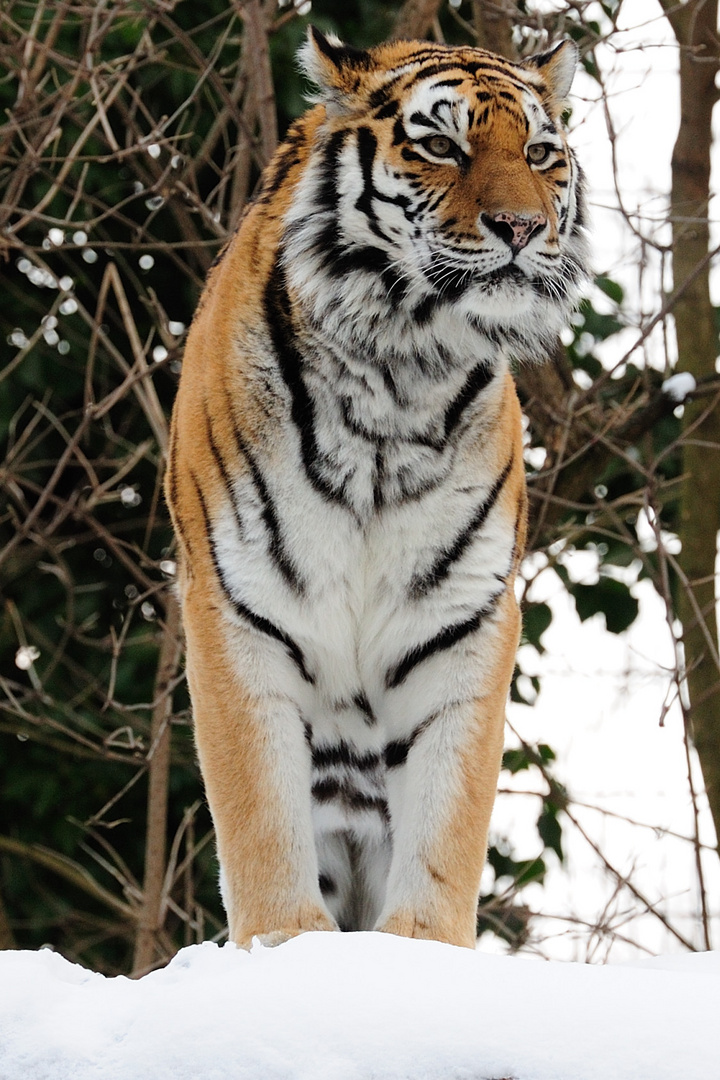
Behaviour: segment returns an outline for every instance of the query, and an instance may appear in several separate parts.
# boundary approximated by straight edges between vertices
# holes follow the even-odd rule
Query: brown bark
[[[181,648],[179,604],[174,594],[169,592],[167,597],[166,618],[155,685],[154,706],[151,724],[151,743],[148,755],[149,771],[144,881],[142,906],[140,911],[133,964],[133,975],[142,975],[152,968],[157,959],[156,950],[157,935],[162,928],[164,905],[164,884],[166,867],[167,811],[171,742],[172,693],[170,687],[178,669]]]
[[[440,8],[442,0],[406,0],[398,15],[391,38],[395,40],[402,39],[412,40],[425,38]]]
[[[512,38],[512,15],[511,8],[512,0],[473,0],[473,24],[477,39],[478,46],[512,59],[517,59],[517,54]]]
[[[714,376],[717,340],[709,288],[709,234],[708,215],[713,107],[717,98],[714,79],[718,69],[717,0],[690,0],[679,7],[673,0],[661,0],[680,46],[680,78],[681,122],[672,157],[671,213],[673,233],[673,272],[675,288],[693,277],[674,309],[678,349],[678,370],[689,371],[697,381]],[[720,408],[716,400],[691,402],[685,407],[680,535],[682,546],[680,566],[688,582],[679,593],[679,615],[683,625],[685,658],[690,704],[689,719],[718,836],[720,832],[720,670],[717,663],[718,630],[716,616],[715,560],[720,517]],[[706,260],[700,274],[696,268]]]
[[[264,12],[259,0],[245,0],[240,9],[245,28],[247,56],[250,62],[251,85],[258,121],[262,165],[266,166],[274,154],[278,141],[278,128],[267,32],[265,22]]]
[[[3,902],[2,895],[0,895],[0,950],[14,949],[16,946],[9,920]]]

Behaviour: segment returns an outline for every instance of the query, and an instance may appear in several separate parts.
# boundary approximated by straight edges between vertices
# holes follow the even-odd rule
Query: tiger
[[[521,627],[515,584],[528,528],[522,417],[510,364],[544,358],[565,325],[588,274],[583,178],[564,131],[563,116],[578,57],[569,39],[518,63],[476,47],[399,40],[360,50],[311,27],[298,55],[317,92],[311,108],[288,129],[234,235],[212,269],[190,329],[172,418],[166,492],[177,538],[179,588],[197,755],[216,832],[221,891],[231,942],[277,944],[306,931],[378,931],[475,948],[478,900],[502,755],[505,712]]]

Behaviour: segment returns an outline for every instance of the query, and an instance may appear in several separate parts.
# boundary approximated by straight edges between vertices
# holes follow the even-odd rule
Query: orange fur
[[[361,55],[315,33],[305,59],[327,97],[294,125],[267,171],[263,189],[212,271],[189,334],[173,419],[166,493],[179,543],[179,579],[198,754],[216,829],[231,940],[247,946],[254,935],[274,943],[304,930],[338,928],[320,888],[313,815],[327,809],[390,815],[384,842],[394,851],[378,930],[474,946],[476,905],[502,751],[504,711],[521,624],[513,587],[525,540],[526,502],[520,408],[503,350],[497,351],[498,377],[486,376],[469,353],[457,382],[444,384],[431,363],[398,390],[403,367],[370,369],[359,390],[384,403],[396,425],[409,423],[410,408],[395,405],[425,379],[438,378],[437,409],[427,422],[438,435],[417,436],[416,459],[424,468],[448,454],[447,481],[431,480],[406,500],[383,487],[397,451],[383,413],[360,415],[362,401],[343,388],[337,398],[346,429],[336,449],[321,397],[336,376],[333,366],[304,372],[319,334],[301,290],[307,288],[287,238],[305,227],[296,200],[306,197],[308,162],[328,155],[315,183],[353,215],[364,204],[369,224],[393,199],[367,173],[381,161],[388,192],[406,176],[417,190],[444,193],[435,210],[436,230],[462,254],[487,242],[479,216],[546,220],[544,244],[550,260],[563,244],[556,205],[571,173],[568,162],[544,172],[526,160],[527,127],[517,90],[522,84],[542,114],[557,120],[566,93],[570,61],[565,47],[520,68],[482,51],[399,41]],[[399,138],[396,106],[416,92],[424,71],[436,65],[475,118],[463,163],[429,160],[420,142]],[[493,561],[496,594],[481,596],[482,558],[462,571],[474,543],[472,514]],[[375,457],[358,458],[344,488],[339,480],[347,447],[374,445],[365,428],[377,424]],[[326,176],[341,169],[340,146],[361,147],[337,194]],[[372,468],[374,501],[353,503],[349,486]],[[407,614],[382,608],[388,587],[408,596]],[[459,590],[463,572],[479,598],[469,617]],[[328,320],[339,303],[331,289],[345,271],[327,271]],[[403,776],[419,777],[415,804],[407,808]],[[447,697],[422,714],[423,691],[429,702],[447,680]],[[364,663],[383,642],[378,676]],[[393,318],[404,300],[400,287],[387,315]],[[411,517],[427,497],[428,518]],[[396,485],[413,483],[398,464]],[[406,549],[408,567],[390,561]],[[372,389],[376,370],[383,370],[384,384]],[[356,727],[341,728],[349,709]],[[354,183],[357,201],[342,194]],[[490,330],[486,348],[498,348]]]

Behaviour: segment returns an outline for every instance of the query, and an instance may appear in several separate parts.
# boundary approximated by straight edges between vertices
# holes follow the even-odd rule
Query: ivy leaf
[[[543,764],[547,764],[556,759],[556,755],[553,749],[549,745],[541,743],[536,747]]]
[[[502,760],[502,768],[507,770],[513,775],[523,770],[529,769],[530,765],[530,761],[524,747],[508,749],[504,752]]]
[[[600,612],[604,614],[607,630],[613,633],[620,633],[629,627],[637,616],[639,608],[638,602],[631,594],[627,585],[612,578],[601,576],[596,585],[576,584],[571,590],[579,618],[583,621]]]
[[[624,291],[621,285],[613,280],[604,275],[598,275],[595,279],[596,286],[606,295],[617,304],[621,304],[624,298]]]
[[[546,865],[541,857],[528,860],[516,860],[510,854],[495,846],[491,846],[488,852],[488,861],[494,871],[496,880],[506,877],[512,878],[518,887],[534,881],[542,882],[546,873]]]
[[[543,809],[537,821],[538,832],[544,845],[556,853],[561,862],[565,859],[562,848],[562,828],[557,816],[559,810],[545,799],[543,803]]]
[[[544,602],[526,604],[523,614],[523,633],[525,640],[536,648],[542,654],[545,650],[540,640],[542,635],[548,628],[552,620],[552,613],[550,607]]]

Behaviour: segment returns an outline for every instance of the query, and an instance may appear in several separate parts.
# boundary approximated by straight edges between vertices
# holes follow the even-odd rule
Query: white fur
[[[419,212],[414,226],[398,206],[376,198],[374,206],[386,239],[379,238],[356,203],[364,190],[355,139],[347,141],[339,165],[337,218],[330,221],[316,202],[324,149],[322,132],[287,213],[283,260],[290,291],[295,299],[304,382],[316,410],[315,437],[331,481],[344,482],[342,502],[330,501],[312,486],[302,463],[298,430],[287,421],[288,391],[273,361],[263,360],[262,376],[281,405],[270,441],[259,449],[257,461],[280,516],[283,539],[305,588],[299,595],[290,587],[268,554],[268,534],[257,492],[249,475],[235,484],[234,498],[212,522],[216,556],[230,595],[286,631],[302,651],[310,683],[281,642],[252,628],[240,615],[228,614],[247,691],[265,706],[271,767],[282,770],[287,816],[292,819],[309,778],[297,762],[303,722],[311,725],[314,747],[351,746],[355,755],[378,755],[378,768],[331,763],[318,772],[325,781],[351,784],[360,796],[388,799],[393,828],[373,809],[350,809],[339,800],[315,801],[297,820],[298,843],[305,846],[312,827],[318,855],[305,861],[307,880],[320,871],[332,877],[336,892],[326,900],[335,917],[366,928],[427,887],[419,854],[441,828],[459,785],[457,757],[473,721],[473,703],[496,659],[498,633],[492,615],[455,646],[417,664],[398,686],[387,687],[387,672],[411,651],[489,604],[512,567],[515,522],[496,505],[438,589],[410,600],[410,582],[433,566],[439,552],[449,549],[487,496],[500,471],[493,448],[482,443],[483,426],[498,407],[510,350],[495,343],[486,328],[515,333],[514,347],[522,356],[539,352],[559,333],[575,295],[574,289],[561,301],[538,295],[528,284],[510,280],[494,288],[479,280],[455,302],[438,306],[420,326],[410,313],[432,290],[422,270],[432,260],[447,258],[454,266],[487,273],[509,262],[509,247],[496,236],[460,252],[445,253],[433,211]],[[362,269],[339,278],[326,274],[317,239],[330,223],[347,249],[370,244],[385,251],[407,285],[405,295],[391,295],[376,274]],[[444,416],[481,360],[493,366],[495,378],[478,396],[454,437],[442,446]],[[542,235],[517,255],[517,265],[531,277],[549,268],[540,252],[585,263],[584,239],[564,239],[565,252],[550,251]],[[374,165],[373,186],[390,198],[402,193],[419,205],[421,197],[378,158]],[[429,725],[399,770],[386,771],[381,756],[389,742],[405,740],[424,722]],[[466,105],[461,97],[441,115],[448,132],[461,146],[470,147]],[[246,354],[273,357],[271,339],[256,333],[237,343]],[[431,105],[435,89],[427,82],[407,104],[406,124],[412,135],[411,112]],[[532,137],[549,121],[529,91],[526,102]],[[347,413],[358,430],[383,440],[383,478],[377,481],[376,444],[346,426]],[[308,45],[302,56],[311,76],[322,81],[317,53]],[[558,198],[571,219],[576,211],[570,189]],[[368,699],[375,723],[353,701],[361,691]],[[352,880],[362,881],[354,899]]]

